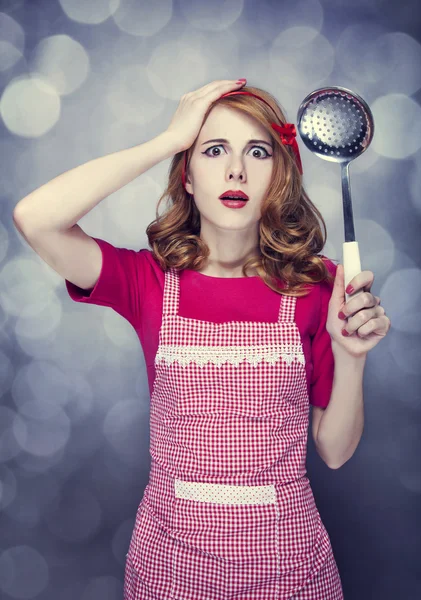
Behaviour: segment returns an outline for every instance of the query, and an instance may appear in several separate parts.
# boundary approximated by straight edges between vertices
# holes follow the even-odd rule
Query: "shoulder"
[[[334,284],[334,280],[330,281],[325,280],[317,286],[319,290],[319,296],[320,308],[322,313],[326,312],[328,303],[329,303],[333,290]],[[319,255],[322,259],[326,266],[329,272],[334,278],[336,277],[337,265],[338,261],[333,260],[323,255]]]
[[[318,255],[323,261],[329,272],[335,279],[338,263],[339,261],[331,259],[324,255]],[[331,294],[334,284],[333,280],[330,282],[326,280],[320,283],[320,292],[323,296],[323,294]]]
[[[154,277],[159,280],[164,279],[164,272],[161,268],[152,251],[147,248],[134,249],[134,248],[118,246],[100,238],[92,238],[97,242],[101,249],[104,258],[104,262],[108,269],[113,275],[114,279],[119,275],[128,279],[132,278],[139,283],[146,282]]]
[[[324,255],[318,255],[323,261],[331,274],[334,276],[336,275],[337,265],[340,261],[335,261],[331,259]]]
[[[159,264],[151,250],[147,248],[141,248],[135,253],[138,254],[139,260],[145,262],[149,263],[153,268],[160,268]]]
[[[142,248],[136,252],[137,256],[138,265],[140,272],[142,276],[148,279],[152,279],[159,282],[161,288],[163,288],[165,278],[165,274],[154,254],[150,249],[146,248]]]

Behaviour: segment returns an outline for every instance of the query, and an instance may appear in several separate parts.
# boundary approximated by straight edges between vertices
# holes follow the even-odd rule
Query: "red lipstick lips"
[[[219,198],[222,199],[226,199],[247,201],[249,199],[247,195],[248,194],[246,194],[240,190],[228,190],[220,195]]]

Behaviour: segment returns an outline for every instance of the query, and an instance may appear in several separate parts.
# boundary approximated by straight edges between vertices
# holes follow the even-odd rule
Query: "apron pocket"
[[[278,547],[277,509],[275,503],[262,503],[226,504],[186,498],[178,496],[175,500],[174,515],[174,534],[177,538],[177,547],[174,555],[173,576],[175,597],[202,599],[217,598],[224,599],[243,597],[241,593],[249,593],[248,597],[260,597],[266,600],[275,600],[279,556]],[[262,494],[269,496],[265,491],[272,486],[259,486],[265,489]]]
[[[173,524],[175,537],[192,548],[221,561],[227,561],[246,560],[252,556],[262,557],[276,555],[277,510],[275,503],[249,504],[229,504],[209,502],[177,497],[175,499]]]

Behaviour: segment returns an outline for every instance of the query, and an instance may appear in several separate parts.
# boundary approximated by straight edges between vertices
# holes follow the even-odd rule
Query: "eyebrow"
[[[254,139],[250,139],[247,143],[246,145],[259,143],[264,144],[265,144],[273,149],[273,145],[270,143],[264,140]],[[223,138],[217,138],[215,139],[208,140],[200,145],[202,145],[202,146],[211,142],[214,142],[230,144],[228,140]]]

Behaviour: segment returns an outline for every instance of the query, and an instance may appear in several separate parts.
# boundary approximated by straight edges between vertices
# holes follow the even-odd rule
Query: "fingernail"
[[[345,315],[341,310],[338,314],[338,318],[341,319],[345,319],[346,317]]]
[[[349,336],[349,334],[344,328],[342,331],[342,335],[345,336]]]
[[[346,291],[348,294],[352,294],[354,291],[354,290],[353,286],[349,285],[348,285],[346,289]]]
[[[241,83],[245,83],[246,81],[246,79],[244,78],[240,79],[238,79],[236,83],[238,84]]]

